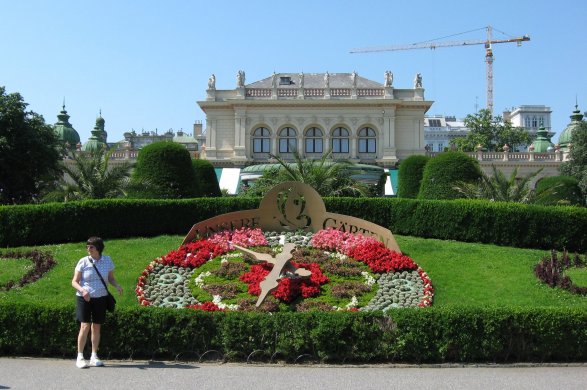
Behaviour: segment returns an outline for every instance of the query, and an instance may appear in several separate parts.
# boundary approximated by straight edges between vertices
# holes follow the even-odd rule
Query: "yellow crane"
[[[350,53],[361,53],[404,50],[421,49],[426,48],[433,49],[444,47],[451,47],[477,45],[483,44],[485,47],[486,76],[487,88],[487,109],[493,114],[493,54],[492,45],[500,43],[515,43],[520,47],[522,42],[531,40],[527,34],[520,37],[514,37],[507,39],[493,40],[493,28],[490,26],[485,27],[487,34],[487,40],[444,41],[438,42],[433,40],[410,44],[402,45],[382,46],[366,48],[351,49]],[[459,35],[479,30],[479,29],[456,34],[450,36]]]

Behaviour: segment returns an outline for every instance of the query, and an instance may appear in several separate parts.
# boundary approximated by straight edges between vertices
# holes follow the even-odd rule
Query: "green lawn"
[[[587,297],[573,295],[565,291],[551,288],[539,282],[533,273],[533,266],[544,256],[548,255],[548,251],[523,249],[401,236],[395,236],[401,249],[417,262],[431,277],[435,291],[434,306],[454,306],[458,305],[477,306],[562,306],[587,308]],[[125,290],[124,296],[118,299],[119,305],[137,305],[134,290],[137,278],[150,261],[178,247],[184,236],[160,236],[155,238],[107,240],[104,253],[112,257],[116,265],[115,275]],[[86,254],[85,243],[79,243],[42,246],[37,248],[52,253],[58,264],[39,281],[20,289],[0,293],[0,298],[23,302],[74,303],[74,291],[70,284],[76,262]],[[2,261],[1,283],[6,274],[25,273],[20,263]],[[585,278],[585,271],[577,277],[576,283]],[[31,248],[12,248],[22,250]]]

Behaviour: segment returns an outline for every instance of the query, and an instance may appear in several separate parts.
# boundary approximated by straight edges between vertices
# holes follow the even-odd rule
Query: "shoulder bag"
[[[114,312],[116,303],[116,300],[114,296],[110,293],[106,284],[102,276],[97,268],[94,263],[93,259],[89,255],[89,261],[90,261],[94,267],[99,277],[107,291],[108,295],[107,294],[106,305],[107,311],[112,312]]]

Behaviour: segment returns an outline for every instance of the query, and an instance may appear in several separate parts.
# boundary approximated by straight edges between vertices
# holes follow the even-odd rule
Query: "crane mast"
[[[436,42],[432,41],[403,45],[384,46],[365,48],[352,49],[349,53],[362,53],[405,50],[420,49],[426,48],[433,49],[444,47],[459,47],[484,44],[486,50],[485,55],[486,69],[487,109],[493,114],[493,63],[494,59],[493,54],[492,45],[500,43],[515,43],[520,47],[522,42],[531,40],[528,35],[506,39],[493,40],[493,29],[490,25],[486,27],[487,36],[486,40],[445,41],[443,42]]]

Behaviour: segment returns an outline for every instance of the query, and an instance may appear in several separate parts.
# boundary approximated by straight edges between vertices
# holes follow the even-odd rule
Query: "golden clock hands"
[[[283,249],[281,253],[277,255],[275,259],[273,259],[273,268],[270,272],[260,284],[261,292],[256,305],[258,308],[261,304],[269,293],[278,286],[278,281],[280,278],[282,271],[292,257],[293,257],[291,253],[295,248],[295,244],[291,243],[286,243],[283,247]]]
[[[250,255],[255,259],[258,261],[264,261],[269,263],[273,263],[274,259],[270,254],[255,252],[246,248],[233,244],[233,247],[246,254]]]

